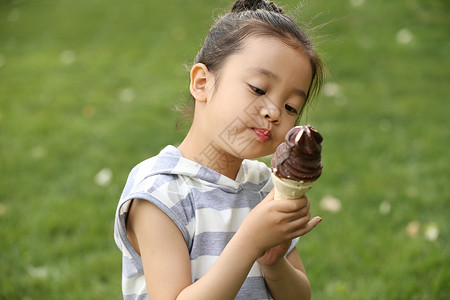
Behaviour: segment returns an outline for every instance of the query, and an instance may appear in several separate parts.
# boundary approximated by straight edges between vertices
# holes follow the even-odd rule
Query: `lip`
[[[266,142],[270,139],[271,135],[271,134],[270,130],[262,128],[252,128],[253,131],[257,137],[258,141],[262,142],[262,143]]]

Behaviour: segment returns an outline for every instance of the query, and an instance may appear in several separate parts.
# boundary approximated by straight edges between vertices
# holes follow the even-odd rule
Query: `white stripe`
[[[258,184],[270,177],[270,173],[268,168],[264,163],[254,160],[246,160],[244,161],[245,165],[246,173],[244,173],[242,178],[239,178],[240,182],[250,182],[256,184]],[[236,180],[238,181],[238,177]]]
[[[180,158],[177,163],[176,165],[171,171],[172,174],[185,174],[187,170],[189,174],[188,176],[195,176],[198,172],[202,166],[203,165],[198,164],[186,159]]]
[[[172,207],[188,196],[191,191],[190,188],[187,183],[183,180],[177,179],[179,180],[169,181],[157,189],[161,191],[162,191],[163,194],[170,199],[170,203],[173,205],[169,207]],[[167,201],[162,201],[165,203],[163,204],[168,204]],[[156,199],[160,199],[162,198],[158,198]]]
[[[182,198],[182,193],[178,194],[178,193],[173,194],[168,192],[167,186],[168,184],[167,182],[160,187],[152,192],[151,194],[154,198],[158,199],[170,209],[178,203]]]
[[[147,293],[145,279],[144,274],[142,274],[134,277],[128,278],[124,276],[122,278],[122,284],[123,294],[126,295],[141,295]]]
[[[258,263],[255,262],[250,271],[247,277],[256,277],[263,276],[263,275]]]
[[[122,215],[128,212],[129,208],[131,204],[131,202],[132,201],[128,200],[125,202],[120,206],[119,215]]]
[[[122,243],[122,249],[121,249],[123,253],[123,256],[127,257],[128,259],[132,260],[133,258],[129,251],[128,250],[125,246],[123,242]]]
[[[116,244],[121,251],[122,251],[123,247],[124,249],[123,244],[119,236],[115,234],[114,235],[114,239]]]
[[[133,186],[135,186],[140,183],[143,179],[147,177],[149,173],[149,170],[152,170],[156,159],[152,158],[151,158],[144,161],[137,165],[137,169],[138,168],[136,172],[133,184]]]
[[[191,261],[191,270],[192,280],[198,279],[206,274],[211,268],[214,264],[218,258],[217,256],[201,256],[196,259]],[[255,262],[248,274],[247,277],[259,277],[263,276],[260,268],[258,264],[258,263]]]
[[[249,213],[251,209],[247,207],[243,208],[229,209],[220,211],[213,209],[209,208],[205,208],[196,210],[196,216],[197,222],[196,221],[195,235],[200,234],[204,232],[236,232],[240,226],[242,222]]]
[[[196,178],[193,179],[192,177],[184,176],[183,178],[185,179],[188,184],[188,186],[192,189],[194,188],[198,190],[202,193],[218,189],[215,187],[209,186],[210,182]]]

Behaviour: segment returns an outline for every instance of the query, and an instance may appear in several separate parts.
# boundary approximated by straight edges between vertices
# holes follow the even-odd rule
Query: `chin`
[[[275,151],[278,145],[275,145],[272,141],[272,144],[269,140],[268,142],[264,143],[257,142],[248,146],[241,154],[241,158],[246,159],[255,159],[269,155],[273,154]]]

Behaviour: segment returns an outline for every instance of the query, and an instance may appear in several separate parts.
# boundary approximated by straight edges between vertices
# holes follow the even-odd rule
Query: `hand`
[[[290,247],[292,243],[292,241],[288,241],[288,242],[278,245],[267,250],[263,253],[263,255],[258,258],[257,261],[260,265],[272,266],[276,264],[279,260],[281,258],[285,256]],[[305,234],[312,230],[318,223],[322,221],[323,220],[319,217],[315,217],[314,219],[309,222],[304,226],[308,226],[307,230],[308,230]]]
[[[282,257],[286,254],[292,243],[293,242],[289,241],[271,248],[265,251],[262,256],[260,256],[257,260],[258,264],[263,265],[271,266],[277,263],[281,257]]]
[[[264,200],[253,209],[244,221],[239,231],[248,240],[256,247],[259,254],[258,257],[262,255],[269,249],[278,245],[290,243],[291,240],[307,233],[313,229],[321,219],[318,216],[310,221],[310,210],[308,197],[304,196],[298,199],[278,200],[274,201],[274,191],[271,191]],[[284,255],[287,249],[283,246],[268,252],[266,258],[271,257],[280,257]]]

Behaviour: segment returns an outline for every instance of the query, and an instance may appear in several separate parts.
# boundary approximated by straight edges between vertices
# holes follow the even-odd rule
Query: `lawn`
[[[2,0],[0,7],[0,299],[121,299],[121,255],[113,240],[113,222],[116,205],[129,171],[137,163],[155,154],[166,145],[180,143],[186,128],[177,129],[175,105],[188,98],[188,72],[185,66],[191,63],[211,23],[211,18],[223,12],[231,2],[202,0],[138,1],[96,0],[61,1]],[[360,299],[442,300],[450,298],[450,260],[449,227],[450,189],[448,183],[450,167],[449,81],[450,77],[450,5],[445,0],[370,1],[362,0],[304,1],[298,16],[300,23],[319,28],[313,34],[329,73],[319,98],[306,111],[300,123],[310,123],[323,134],[323,175],[309,193],[313,214],[322,216],[324,220],[314,231],[302,238],[298,246],[313,288],[313,300]],[[294,10],[299,2],[284,0],[278,3]]]

